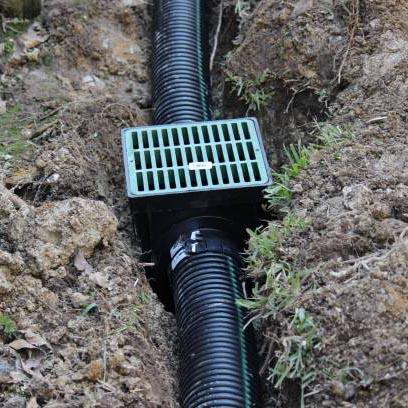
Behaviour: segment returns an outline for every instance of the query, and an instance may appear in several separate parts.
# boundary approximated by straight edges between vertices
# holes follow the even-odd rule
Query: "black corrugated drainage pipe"
[[[244,297],[238,275],[240,268],[239,241],[234,233],[228,229],[228,222],[224,222],[214,214],[209,214],[208,222],[185,221],[182,228],[177,226],[178,234],[172,234],[170,278],[180,339],[181,357],[180,367],[181,403],[183,408],[204,407],[227,407],[246,408],[259,406],[257,374],[254,349],[254,341],[250,327],[244,330],[244,312],[237,304],[237,300]],[[153,99],[155,124],[185,123],[210,120],[208,60],[205,55],[206,29],[204,23],[204,0],[156,0],[154,18],[153,65]]]

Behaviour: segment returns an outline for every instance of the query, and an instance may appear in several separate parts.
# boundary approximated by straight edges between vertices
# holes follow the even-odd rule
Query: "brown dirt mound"
[[[397,1],[318,1],[301,0],[291,3],[276,1],[260,1],[243,35],[243,41],[227,63],[227,70],[244,78],[252,79],[267,69],[271,72],[271,80],[266,85],[274,95],[261,112],[264,133],[269,140],[274,163],[280,162],[279,149],[300,139],[306,142],[312,138],[311,123],[315,118],[340,126],[355,135],[352,140],[317,152],[312,156],[310,164],[292,184],[294,199],[292,211],[311,220],[311,227],[286,239],[279,251],[280,259],[313,271],[313,278],[320,286],[316,289],[308,289],[300,295],[296,305],[310,311],[319,328],[320,349],[314,351],[318,376],[310,390],[317,392],[306,399],[306,406],[404,407],[408,404],[407,381],[407,334],[406,318],[408,293],[407,289],[408,223],[406,202],[408,197],[408,143],[406,121],[408,86],[408,51],[407,4]],[[298,406],[299,402],[288,383],[286,395],[279,395],[281,403]],[[264,327],[266,336],[271,339],[279,330],[279,322],[269,321]]]
[[[145,2],[103,1],[82,2],[53,0],[45,2],[42,21],[28,29],[25,41],[35,41],[34,50],[17,37],[13,55],[1,56],[4,89],[1,94],[9,111],[18,111],[16,118],[22,137],[31,147],[18,158],[1,157],[3,166],[0,201],[0,403],[2,407],[114,407],[177,407],[176,399],[174,347],[175,335],[173,317],[165,311],[150,289],[138,259],[138,249],[133,242],[131,220],[125,197],[120,140],[120,128],[145,123],[149,115],[149,105],[146,58],[149,45],[145,31],[150,18]]]

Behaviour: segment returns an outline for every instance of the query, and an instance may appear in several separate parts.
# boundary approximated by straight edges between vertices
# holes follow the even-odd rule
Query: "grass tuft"
[[[11,318],[4,314],[0,314],[0,328],[6,335],[10,336],[14,334],[17,330],[17,327],[15,323]]]
[[[296,233],[305,232],[310,228],[310,220],[299,216],[290,209],[293,196],[291,184],[310,163],[313,153],[321,149],[339,145],[353,138],[353,133],[336,125],[316,123],[315,128],[316,143],[308,146],[290,145],[285,149],[287,164],[274,174],[275,182],[266,194],[270,207],[278,207],[285,215],[282,221],[272,223],[249,233],[250,238],[246,255],[248,273],[256,279],[255,287],[251,298],[240,300],[240,305],[249,309],[255,318],[268,319],[268,324],[276,329],[273,334],[274,352],[270,362],[269,379],[278,390],[288,380],[297,381],[300,385],[301,406],[304,407],[306,396],[312,382],[316,379],[317,373],[316,367],[317,363],[314,351],[320,347],[317,325],[310,313],[300,306],[300,301],[305,292],[313,289],[315,284],[313,278],[312,271],[301,267],[292,257],[285,253],[284,243]]]
[[[29,149],[33,144],[22,136],[22,131],[25,125],[21,119],[21,109],[18,104],[8,108],[7,112],[0,116],[0,158],[7,159],[19,156]]]
[[[345,129],[337,125],[315,122],[314,129],[317,143],[311,144],[307,146],[303,146],[299,141],[297,145],[292,144],[284,148],[288,163],[281,168],[280,171],[273,173],[274,181],[273,185],[266,190],[266,199],[268,200],[270,208],[278,207],[282,208],[286,211],[293,197],[293,191],[291,188],[291,181],[297,178],[302,170],[307,167],[310,163],[311,156],[317,151],[322,149],[340,145],[354,138],[354,134],[349,129]]]
[[[233,90],[242,101],[244,101],[247,107],[247,112],[258,112],[268,104],[273,94],[273,92],[265,90],[266,84],[271,75],[269,71],[267,70],[258,75],[252,80],[246,80],[239,76],[231,73],[227,74],[226,82],[230,83]]]

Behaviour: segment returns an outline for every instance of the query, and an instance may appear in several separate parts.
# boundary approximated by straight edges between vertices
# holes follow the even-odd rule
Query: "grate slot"
[[[172,128],[172,140],[173,146],[179,146],[180,144],[180,142],[177,130],[175,127],[173,130]]]
[[[148,184],[146,172],[142,170],[141,171],[143,182],[144,189],[145,188],[147,188]],[[146,168],[146,164],[145,157],[142,150],[141,157],[141,165],[142,169],[144,169]],[[138,133],[138,142],[139,146],[143,146],[143,131],[142,133]]]
[[[249,172],[247,163],[241,163],[242,170],[243,174],[243,177],[245,182],[250,182],[251,180],[250,172]],[[252,174],[253,176],[253,172],[252,170]]]
[[[164,147],[168,147],[169,145],[169,137],[167,129],[163,129],[162,132],[162,139],[163,145]]]
[[[134,154],[135,160],[135,168],[136,170],[140,170],[142,168],[141,161],[140,152],[136,151]]]
[[[165,179],[163,170],[159,170],[157,174],[158,176],[159,189],[162,190],[166,188]]]
[[[202,182],[200,173],[196,170],[190,170],[190,175],[194,174],[194,178],[197,186],[201,187],[202,186]],[[194,145],[194,137],[193,132],[191,128],[189,128],[188,131],[190,144]],[[197,162],[198,160],[195,147],[193,146],[191,150],[192,152],[192,162]]]
[[[162,158],[161,153],[161,149],[159,148],[160,149],[155,149],[154,153],[155,159],[156,164],[157,168],[162,168],[163,166]]]
[[[142,144],[143,148],[147,149],[148,147],[149,149],[149,141],[148,132],[146,131],[142,131]]]
[[[176,188],[176,180],[175,173],[173,169],[169,169],[171,170],[168,170],[168,174],[170,187],[172,189]]]
[[[221,166],[222,182],[223,184],[227,184],[229,180],[229,177],[226,166],[224,165]]]
[[[151,169],[152,167],[152,162],[151,155],[150,151],[146,151],[145,153],[145,157],[146,167],[147,169]]]
[[[146,153],[149,155],[151,162],[151,167],[153,170],[154,185],[154,189],[157,190],[159,189],[159,183],[157,170],[158,168],[156,161],[155,149],[150,149],[152,150]],[[154,141],[153,135],[153,131],[152,134],[152,140]],[[153,145],[154,147],[154,142]]]
[[[171,150],[167,148],[163,151],[165,152],[166,162],[166,167],[171,168],[173,165]]]
[[[185,173],[183,169],[179,169],[178,171],[178,175],[180,180],[180,184],[182,188],[188,187],[187,186],[186,177]]]
[[[232,123],[232,128],[233,132],[232,132],[236,141],[237,141],[241,140],[241,136],[239,131],[237,123]]]
[[[166,156],[164,146],[164,132],[161,133],[162,137],[158,140],[160,141],[159,151],[162,165],[161,167],[165,167],[167,166],[166,161]],[[164,169],[162,174],[164,182],[165,188],[165,189],[169,189],[170,187],[166,169],[165,171]]]
[[[153,171],[151,171],[147,172],[148,187],[149,191],[153,191],[155,186],[154,179]]]
[[[188,145],[189,143],[188,131],[187,128],[183,127],[182,129],[182,133],[183,141],[184,145]]]
[[[225,180],[223,176],[223,182],[224,184],[233,183],[233,178],[230,166],[225,166],[228,175],[228,179],[225,183]],[[224,143],[220,145],[223,153],[224,162],[225,162],[225,158],[228,158],[228,153],[226,145]],[[221,124],[216,126],[219,127],[219,132],[222,134]]]
[[[199,144],[200,142],[199,136],[198,134],[198,130],[196,126],[192,127],[193,140],[194,144]]]
[[[250,163],[252,164],[252,169],[253,167],[255,181],[259,181],[260,179],[260,174],[258,166],[259,165],[255,162]]]
[[[143,191],[144,189],[144,187],[143,176],[141,172],[138,172],[137,175],[137,190],[139,191]]]
[[[241,166],[240,165],[234,167],[237,167],[238,175],[238,181],[235,180],[235,177],[234,180],[236,182],[245,182]],[[234,161],[240,161],[239,156],[239,155],[236,143],[232,143],[232,145],[233,155],[235,159]],[[233,133],[233,129],[230,123],[227,126],[229,131],[231,132],[231,136]]]
[[[220,128],[221,128],[221,134],[223,135],[223,139],[226,143],[227,142],[231,141],[231,135],[226,124],[222,124]]]
[[[246,145],[247,149],[249,153],[249,156],[250,160],[255,160],[256,157],[254,149],[252,142],[247,142]]]
[[[157,130],[152,130],[152,134],[153,146],[155,148],[159,147],[159,138]]]
[[[172,164],[172,168],[177,166],[177,160],[175,150],[175,140],[174,136],[176,136],[176,140],[178,141],[178,136],[176,131],[175,133],[173,128],[172,136],[170,139],[170,152]],[[179,189],[181,186],[179,177],[175,177],[175,173],[174,170],[169,170],[170,186],[171,188],[175,188]]]
[[[220,142],[220,137],[218,127],[217,125],[213,125],[211,126],[213,133],[214,137],[214,141],[217,143]]]
[[[214,165],[213,169],[215,168],[215,175],[216,176],[212,175],[213,185],[217,185],[221,184],[222,176],[219,164],[220,161],[219,161],[215,139],[215,136],[213,132],[213,126],[208,126],[207,128],[209,132],[210,142],[210,148],[211,148]]]
[[[249,163],[252,159],[249,151],[249,147],[251,147],[252,149],[253,154],[254,154],[251,142],[246,142],[244,141],[245,137],[243,127],[239,125],[238,130],[240,135],[240,139],[243,141],[241,145],[243,149],[244,153],[244,157],[245,161]],[[253,166],[249,166],[245,165],[249,170],[249,182],[255,181],[254,173],[252,167]]]
[[[206,162],[212,161],[213,160],[209,160],[205,144],[205,137],[203,131],[205,127],[205,126],[201,127],[198,127],[198,133],[199,137],[202,160]],[[206,186],[211,185],[212,185],[212,180],[210,170],[204,170],[201,176],[202,180],[204,180]]]
[[[187,156],[186,149],[185,145],[188,144],[188,133],[186,128],[181,128],[183,129],[178,129],[179,135],[182,142],[181,146],[181,150],[182,160],[184,164],[188,166],[189,161]],[[192,187],[190,175],[187,167],[187,171],[185,165],[182,171],[183,171],[185,180],[186,180],[186,187]]]
[[[132,141],[133,149],[135,150],[139,149],[138,134],[138,132],[133,132],[131,133],[132,137]]]
[[[244,134],[244,138],[248,140],[248,139],[252,139],[251,138],[248,126],[246,122],[244,122],[240,125],[242,125],[243,132]]]
[[[207,125],[205,125],[201,128],[203,133],[204,139],[204,143],[210,143],[209,130]]]

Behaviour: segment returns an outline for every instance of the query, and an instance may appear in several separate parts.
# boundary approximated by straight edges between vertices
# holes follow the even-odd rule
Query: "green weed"
[[[339,126],[328,124],[315,123],[314,127],[316,143],[306,146],[300,144],[288,146],[285,150],[287,162],[280,171],[274,173],[274,184],[266,193],[271,207],[279,207],[285,214],[283,220],[249,232],[250,237],[246,254],[247,270],[256,280],[255,287],[251,298],[240,300],[238,304],[250,310],[254,318],[270,319],[279,332],[275,340],[275,352],[269,378],[276,388],[280,388],[286,379],[299,381],[301,393],[301,407],[305,404],[306,391],[317,376],[315,351],[320,345],[317,326],[309,312],[298,305],[298,301],[305,292],[314,289],[312,271],[301,267],[294,260],[285,257],[284,244],[295,233],[306,231],[310,226],[310,220],[299,216],[289,209],[293,194],[291,183],[310,163],[312,154],[321,149],[339,145],[353,138],[352,132]]]
[[[354,135],[352,131],[333,124],[315,122],[314,127],[314,135],[316,139],[316,143],[311,144],[307,146],[303,146],[300,142],[296,145],[292,144],[285,148],[285,152],[288,163],[281,167],[280,171],[273,173],[274,181],[273,185],[266,191],[266,199],[268,200],[270,208],[277,207],[286,209],[292,200],[293,192],[290,187],[291,181],[298,177],[301,171],[309,165],[312,154],[321,149],[339,145],[353,139]]]
[[[279,172],[273,172],[274,181],[273,185],[266,190],[266,198],[268,201],[270,207],[284,207],[288,205],[292,199],[293,193],[290,187],[290,182],[300,174],[301,170],[308,166],[310,161],[310,157],[314,148],[304,147],[299,142],[297,146],[292,144],[287,148],[285,148],[285,153],[288,159],[288,163],[281,168]]]
[[[43,65],[47,66],[48,67],[52,65],[54,60],[53,55],[51,53],[47,52],[47,53],[43,55],[42,60]]]
[[[252,80],[246,80],[239,76],[231,74],[231,73],[227,75],[226,81],[231,84],[233,90],[240,99],[244,101],[247,107],[247,112],[253,111],[254,112],[258,112],[268,104],[273,94],[273,93],[265,90],[267,81],[271,76],[270,72],[266,70],[257,76]]]
[[[4,43],[4,52],[6,56],[13,54],[13,53],[15,49],[15,45],[14,40],[9,38],[10,39],[6,39],[6,40]]]
[[[281,345],[283,346],[277,356],[277,361],[272,370],[269,378],[274,384],[276,388],[280,388],[285,380],[290,379],[295,379],[300,380],[301,386],[301,407],[305,407],[305,392],[307,388],[316,377],[317,373],[315,365],[315,360],[313,350],[320,345],[317,328],[310,314],[302,308],[296,308],[292,319],[287,328],[288,335],[280,340]]]
[[[21,109],[19,104],[7,109],[7,112],[0,116],[0,158],[8,159],[12,157],[17,157],[29,149],[29,147],[34,144],[26,140],[22,135],[22,129],[24,128],[24,124],[21,118]]]
[[[304,291],[310,288],[311,271],[306,269],[298,268],[292,263],[281,259],[280,250],[283,243],[292,233],[306,230],[311,225],[309,220],[289,212],[280,224],[270,224],[266,227],[250,232],[249,246],[247,252],[248,270],[259,278],[255,286],[252,298],[240,300],[238,304],[252,311],[256,317],[275,321],[282,334],[276,341],[275,363],[271,366],[269,378],[276,388],[280,388],[286,379],[298,380],[300,382],[302,407],[304,403],[305,391],[316,376],[313,349],[319,345],[316,325],[308,312],[301,308],[296,307],[297,302]]]
[[[17,331],[17,327],[15,323],[11,318],[4,314],[0,314],[0,329],[7,335],[12,335]]]

